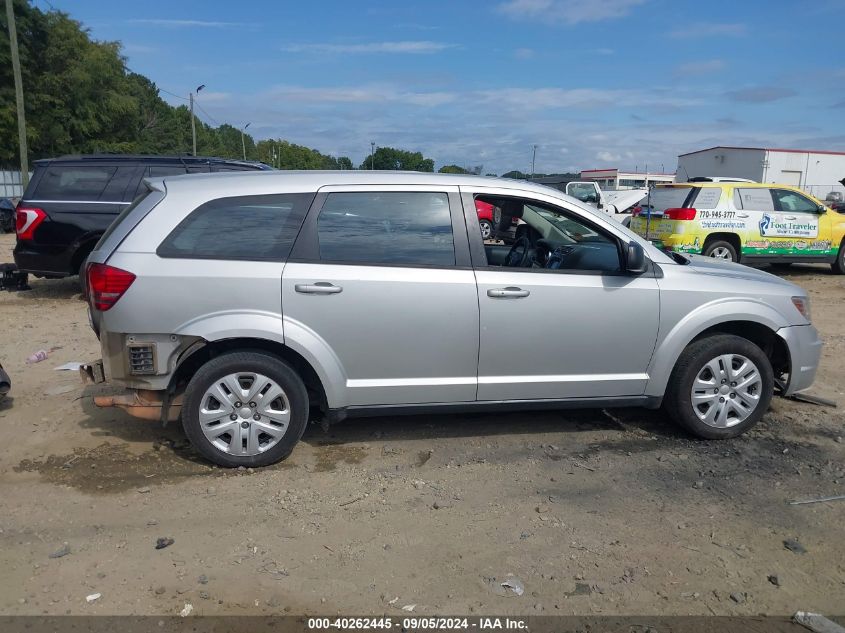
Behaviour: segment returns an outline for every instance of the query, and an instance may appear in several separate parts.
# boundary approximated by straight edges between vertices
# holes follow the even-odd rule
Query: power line
[[[209,120],[217,127],[221,126],[220,125],[219,123],[201,107],[195,98],[194,100],[194,104],[200,111],[204,113]]]
[[[164,89],[158,86],[156,86],[160,92],[163,92],[171,96],[181,99],[185,101],[189,101],[189,98],[182,96]]]

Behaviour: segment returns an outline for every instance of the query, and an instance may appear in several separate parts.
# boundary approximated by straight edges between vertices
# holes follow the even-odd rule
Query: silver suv
[[[87,281],[91,322],[101,341],[103,359],[82,368],[88,378],[129,388],[128,395],[96,398],[99,406],[118,406],[146,419],[181,420],[190,442],[208,459],[225,467],[268,465],[289,456],[309,420],[335,421],[350,416],[452,411],[624,406],[663,407],[670,417],[697,436],[714,439],[735,437],[754,425],[766,411],[775,390],[785,395],[807,388],[814,379],[821,346],[803,289],[764,272],[709,258],[665,254],[613,220],[559,191],[515,180],[435,174],[360,172],[263,172],[171,177],[147,180],[148,192],[122,213],[88,258]],[[482,241],[475,200],[494,204],[503,230],[519,219],[512,245]]]

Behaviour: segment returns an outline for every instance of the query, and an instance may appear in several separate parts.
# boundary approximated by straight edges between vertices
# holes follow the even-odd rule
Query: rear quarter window
[[[50,165],[45,170],[31,196],[32,199],[42,200],[69,201],[100,201],[105,190],[117,170],[117,166],[93,165]]]
[[[182,258],[228,260],[281,261],[287,259],[314,194],[304,194],[283,194],[221,198],[204,203],[188,215],[168,236],[157,249],[157,255],[166,258]]]
[[[672,208],[683,208],[694,187],[660,187],[653,189],[648,197],[648,203],[654,212],[661,213]]]
[[[716,209],[719,203],[721,196],[723,190],[719,187],[701,187],[691,205],[697,209],[706,209],[704,210]]]

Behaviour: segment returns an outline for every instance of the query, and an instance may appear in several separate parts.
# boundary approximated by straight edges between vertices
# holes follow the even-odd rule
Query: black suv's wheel
[[[190,441],[203,456],[216,464],[226,467],[252,467],[265,466],[285,459],[292,451],[305,429],[308,416],[308,398],[306,388],[297,373],[282,360],[261,352],[231,352],[212,359],[200,368],[190,381],[186,390],[182,411],[183,428]]]
[[[721,240],[714,240],[706,244],[703,251],[704,256],[722,259],[738,263],[739,259],[737,251],[733,244],[727,241]]]
[[[845,274],[845,242],[844,240],[840,247],[836,259],[831,265],[833,272],[837,274]]]
[[[725,439],[739,436],[757,423],[768,409],[773,393],[773,371],[769,359],[759,347],[746,339],[732,335],[720,334],[701,339],[689,345],[682,353],[672,373],[664,402],[664,408],[671,417],[693,434],[706,439]]]

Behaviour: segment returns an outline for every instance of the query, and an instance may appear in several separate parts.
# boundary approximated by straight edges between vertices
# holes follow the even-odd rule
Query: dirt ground
[[[137,421],[116,410],[95,410],[90,397],[109,388],[82,388],[76,373],[53,370],[64,362],[96,359],[100,352],[75,280],[32,280],[32,291],[0,294],[0,360],[13,379],[12,395],[0,408],[0,614],[177,614],[190,602],[196,614],[406,614],[411,604],[415,614],[720,614],[791,614],[800,609],[835,615],[845,613],[845,501],[789,506],[788,501],[845,494],[844,411],[777,399],[761,424],[741,439],[722,442],[693,441],[656,412],[634,410],[435,416],[349,420],[325,432],[312,424],[288,462],[262,470],[228,471],[210,466],[193,453],[179,427]],[[845,403],[843,313],[845,281],[822,266],[794,266],[787,276],[810,290],[815,322],[827,342],[814,393]],[[0,261],[11,261],[12,235],[0,235]],[[27,366],[25,358],[37,349],[53,350],[46,361]],[[525,586],[521,597],[501,586],[511,574]],[[806,551],[799,554],[784,547],[787,539],[796,539]],[[159,536],[175,539],[168,548],[154,549]]]

